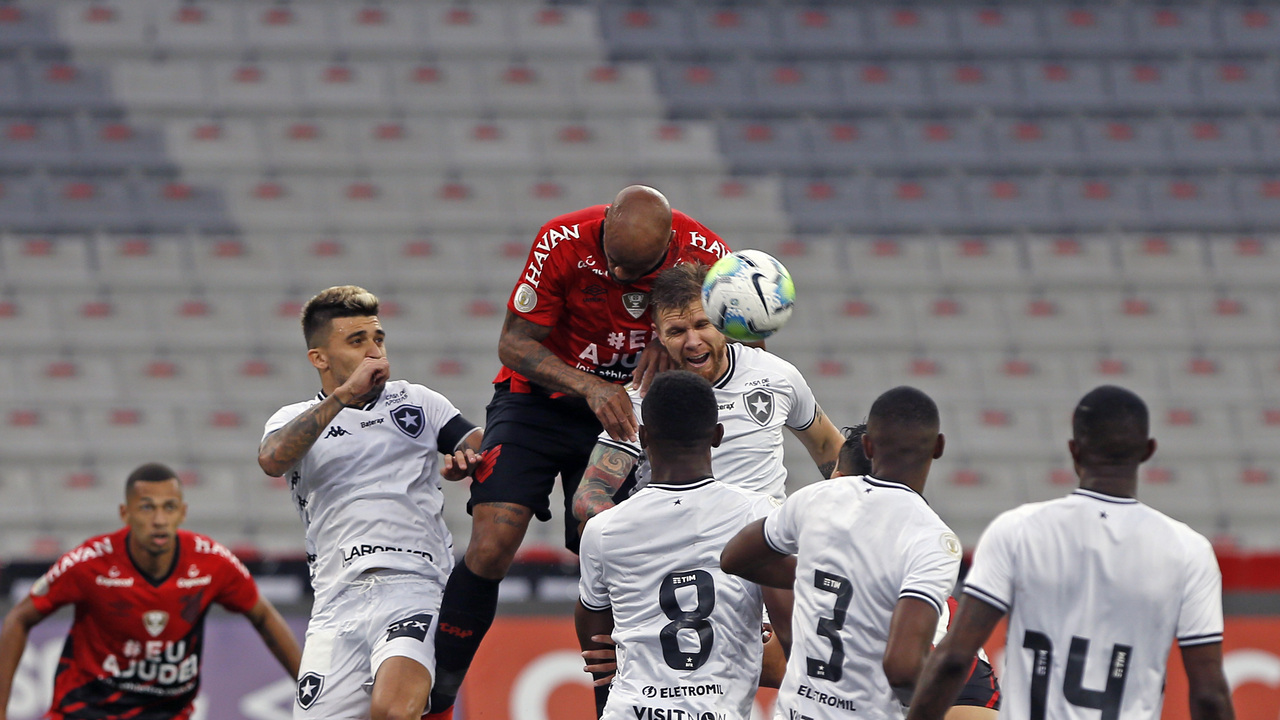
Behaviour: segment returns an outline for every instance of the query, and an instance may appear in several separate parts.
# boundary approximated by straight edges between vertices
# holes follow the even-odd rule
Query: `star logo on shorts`
[[[744,404],[750,417],[759,425],[766,426],[772,418],[774,410],[774,397],[772,392],[764,388],[757,388],[743,395]]]
[[[425,428],[425,414],[421,406],[411,405],[402,405],[394,410],[391,415],[393,421],[400,430],[410,437],[415,438],[419,437]]]
[[[314,704],[322,692],[324,683],[324,676],[314,672],[307,672],[298,678],[297,703],[302,709],[307,710]]]

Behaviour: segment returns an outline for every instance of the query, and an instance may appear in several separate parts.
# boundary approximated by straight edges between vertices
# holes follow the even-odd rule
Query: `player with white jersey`
[[[599,695],[597,711],[610,720],[697,720],[701,718],[749,719],[753,697],[762,680],[761,601],[782,617],[789,608],[789,593],[762,589],[754,583],[724,573],[718,566],[723,545],[749,521],[764,516],[778,504],[772,497],[725,483],[712,475],[712,449],[724,434],[717,420],[716,398],[708,381],[690,372],[674,371],[658,375],[642,405],[640,436],[652,463],[653,481],[623,505],[604,511],[587,523],[581,542],[580,600],[574,618],[583,650],[598,649],[609,634],[617,645],[618,670],[602,708]],[[762,681],[775,686],[785,664],[780,646],[771,645],[772,662]]]
[[[708,319],[701,302],[701,286],[707,267],[685,263],[663,271],[655,281],[650,300],[655,331],[678,368],[694,372],[713,384],[725,438],[712,452],[714,473],[724,481],[784,499],[787,474],[783,461],[783,427],[797,435],[825,478],[833,471],[844,438],[818,404],[804,377],[792,364],[764,350],[727,341]],[[639,443],[616,440],[602,432],[592,455],[591,462],[574,496],[574,513],[582,521],[613,505],[613,499],[634,467],[637,489],[648,483],[649,470]],[[641,400],[638,388],[628,390],[638,416]]]
[[[1022,506],[998,516],[981,537],[953,627],[928,662],[909,719],[940,718],[974,653],[1005,614],[1010,614],[1003,677],[1006,696],[1001,716],[1019,719],[1155,720],[1160,717],[1169,647],[1177,639],[1188,677],[1192,720],[1233,718],[1229,690],[1223,673],[1221,577],[1210,543],[1195,531],[1136,500],[1137,468],[1155,452],[1146,405],[1132,391],[1104,385],[1087,394],[1075,408],[1070,449],[1081,487],[1066,498]]]
[[[441,477],[460,480],[475,466],[482,433],[442,395],[422,386],[389,378],[377,297],[356,286],[339,286],[319,293],[304,306],[302,322],[309,358],[320,374],[322,390],[314,399],[281,408],[267,421],[258,461],[269,475],[286,475],[306,532],[306,546],[315,598],[303,650],[294,717],[302,718],[419,718],[425,709],[434,671],[434,630],[443,588],[453,564],[452,540],[443,520],[438,453],[447,455]]]
[[[791,626],[791,658],[778,698],[776,717],[786,719],[901,718],[958,572],[961,552],[959,540],[921,497],[932,461],[941,456],[944,446],[935,403],[916,388],[897,387],[879,396],[870,409],[863,447],[873,466],[873,476],[842,477],[802,488],[765,519],[748,525],[725,549],[721,564],[726,571],[772,587],[795,587],[795,605]]]

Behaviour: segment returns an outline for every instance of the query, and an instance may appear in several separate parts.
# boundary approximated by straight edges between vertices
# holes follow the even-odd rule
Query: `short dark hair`
[[[842,428],[842,433],[845,440],[839,451],[837,462],[837,470],[843,475],[871,475],[871,461],[866,455],[862,443],[862,437],[866,434],[867,428],[866,423],[860,423],[855,425]]]
[[[310,298],[304,306],[301,313],[301,324],[308,348],[314,348],[326,342],[330,321],[336,318],[376,316],[379,310],[379,299],[370,292],[358,286],[347,285],[331,287]]]
[[[873,402],[868,417],[869,424],[877,421],[889,423],[937,428],[940,422],[937,405],[927,394],[920,390],[909,386],[898,386],[883,393]]]
[[[1112,385],[1105,385],[1096,388],[1085,395],[1076,406],[1072,417],[1073,435],[1084,461],[1102,464],[1128,464],[1141,462],[1149,440],[1149,415],[1147,406],[1138,395],[1127,389]]]
[[[650,306],[655,320],[658,313],[673,310],[681,310],[695,302],[701,302],[702,285],[709,268],[705,265],[694,263],[680,263],[661,272],[655,279],[650,295]]]
[[[690,371],[673,370],[657,374],[642,403],[641,416],[649,440],[680,447],[694,447],[708,443],[713,436],[718,422],[718,410],[714,390],[706,379]]]
[[[875,449],[874,458],[883,462],[897,463],[901,462],[916,463],[929,459],[935,451],[940,422],[938,408],[932,399],[919,389],[907,386],[899,386],[885,392],[874,401],[868,415],[867,427]],[[872,462],[879,467],[880,462]]]
[[[152,462],[141,465],[130,473],[126,480],[125,487],[125,495],[127,499],[135,486],[138,482],[163,482],[178,479],[177,473],[169,466],[156,462]]]

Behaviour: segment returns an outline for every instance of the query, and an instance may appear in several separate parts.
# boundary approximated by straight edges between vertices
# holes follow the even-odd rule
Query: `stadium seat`
[[[1020,243],[1017,238],[1009,236],[991,237],[954,237],[941,239],[938,243],[939,278],[946,286],[971,289],[991,289],[1022,285],[1024,277],[1020,257]]]
[[[186,238],[171,236],[136,235],[100,235],[95,240],[98,278],[113,289],[173,289],[189,287],[193,279],[188,273]]]
[[[820,330],[820,346],[842,350],[857,350],[861,348],[874,348],[878,350],[909,350],[912,345],[912,317],[908,298],[905,294],[885,291],[859,294],[851,296],[844,293],[823,293],[808,297],[804,304],[812,306],[817,325]],[[851,357],[844,360],[855,362],[857,358]]]
[[[0,449],[10,461],[39,461],[68,456],[68,443],[70,439],[83,437],[83,413],[77,409],[60,408],[43,398],[33,398],[28,402],[9,403],[2,419],[4,432],[0,434]]]
[[[808,156],[807,139],[802,121],[792,120],[757,121],[729,121],[720,124],[721,148],[736,170],[751,172],[774,172],[790,170],[804,170]]]
[[[1207,351],[1196,351],[1192,352],[1176,351],[1161,354],[1161,359],[1169,387],[1168,398],[1182,403],[1211,406],[1221,405],[1227,402],[1246,401],[1258,397],[1252,365],[1248,357],[1241,353],[1226,348],[1212,347]]]
[[[264,155],[253,121],[245,119],[194,117],[170,118],[164,123],[165,147],[168,154],[183,167],[193,170],[238,170],[243,171],[260,168]]]
[[[382,63],[362,62],[311,62],[300,65],[301,94],[299,104],[307,109],[319,112],[365,112],[369,109],[385,105],[389,98],[389,79],[386,68]]]
[[[87,239],[80,236],[61,234],[55,237],[36,235],[11,235],[4,236],[0,249],[2,255],[5,281],[8,286],[23,290],[82,289],[93,283],[90,246]]]
[[[1277,85],[1280,75],[1273,63],[1265,61],[1232,60],[1208,60],[1197,63],[1197,68],[1200,92],[1206,106],[1239,109],[1274,109],[1280,105],[1280,89]]]
[[[161,405],[141,406],[120,405],[104,408],[92,408],[80,411],[85,440],[84,447],[95,460],[131,461],[140,458],[177,458],[183,455],[173,411]]]
[[[246,509],[249,505],[249,499],[245,497],[235,469],[251,463],[238,463],[234,465],[183,463],[174,467],[183,486],[183,496],[188,506],[187,516],[184,525],[191,530],[212,536],[223,544],[234,543],[244,530]],[[114,468],[105,463],[101,466],[105,477],[127,477],[134,467],[125,465]]]
[[[924,71],[920,64],[908,61],[890,62],[848,62],[838,64],[837,69],[842,89],[842,107],[848,110],[860,112],[900,109],[907,110],[924,108],[932,104],[926,94]]]
[[[848,51],[851,43],[857,45],[866,42],[866,24],[860,9],[854,6],[829,5],[819,6],[781,6],[778,13],[781,32],[781,41],[779,46],[800,52],[825,56]]]
[[[296,68],[289,63],[281,61],[269,62],[265,61],[227,62],[210,63],[209,70],[212,76],[213,100],[216,107],[233,112],[256,112],[265,113],[287,111],[298,106],[298,81]]]
[[[6,529],[0,535],[7,544],[18,529],[29,530],[39,526],[43,518],[37,489],[31,472],[25,467],[8,464],[0,470],[0,520]],[[22,558],[29,547],[0,547],[0,556],[8,558]]]
[[[784,231],[789,221],[785,213],[781,178],[776,177],[740,178],[721,178],[709,176],[696,178],[692,182],[694,193],[704,199],[704,205],[696,216],[711,227],[731,238],[733,231],[751,230],[755,232]]]
[[[481,121],[466,119],[448,121],[443,134],[443,148],[447,153],[451,164],[466,171],[503,170],[509,171],[526,170],[534,166],[538,153],[535,136],[536,128],[532,122],[523,120]]]
[[[734,111],[748,109],[751,105],[746,68],[736,63],[682,63],[671,62],[659,66],[657,75],[663,98],[675,111],[690,113],[704,113],[714,111]]]
[[[354,151],[347,124],[340,119],[311,117],[284,116],[266,119],[262,125],[262,136],[266,157],[259,160],[259,165],[286,171],[316,171],[323,170],[336,171],[351,167],[354,161]]]
[[[317,289],[345,284],[352,284],[374,288],[380,287],[383,283],[382,270],[386,263],[383,257],[382,246],[377,237],[355,232],[343,234],[324,232],[315,234],[308,233],[277,238],[282,244],[285,272],[282,279],[297,287],[313,287]],[[352,209],[361,202],[380,204],[378,197],[364,201],[350,199],[352,195],[361,196],[365,190],[355,193],[349,188],[336,188],[341,199],[333,198],[331,210],[335,213],[377,213],[375,209]],[[399,205],[387,203],[386,208],[389,213],[401,211]],[[389,190],[383,185],[378,185],[373,195]],[[397,202],[407,202],[402,195],[395,195]]]
[[[972,108],[976,107],[999,108],[1017,108],[1022,104],[1015,67],[1011,62],[995,60],[974,61],[943,61],[930,63],[928,67],[933,90],[933,100],[939,107]]]
[[[1116,60],[1109,63],[1112,85],[1112,107],[1121,110],[1186,109],[1197,108],[1197,102],[1193,89],[1192,65],[1189,61]]]
[[[555,62],[499,62],[485,61],[477,64],[476,76],[479,82],[482,106],[487,110],[503,114],[531,115],[536,114],[557,115],[572,104],[571,81],[564,70],[571,65]]]
[[[1044,41],[1040,32],[1037,14],[1034,7],[1002,6],[966,6],[956,8],[956,18],[959,35],[959,47],[967,51],[989,54],[1036,51],[1043,47]]]
[[[943,353],[930,353],[925,350],[906,353],[893,352],[885,354],[885,363],[888,377],[886,387],[909,385],[920,389],[936,399],[944,399],[953,404],[961,404],[979,401],[981,391],[980,376],[972,358],[966,353],[953,352]],[[952,420],[944,411],[942,423],[946,424]]]
[[[774,50],[776,45],[775,32],[777,22],[771,8],[764,6],[738,8],[707,6],[701,7],[695,6],[690,10],[689,25],[693,46],[702,51],[741,52],[768,52]]]
[[[643,117],[659,117],[664,114],[664,107],[656,88],[656,81],[652,67],[646,63],[609,63],[589,62],[564,66],[569,75],[575,110],[589,117],[600,115],[608,117],[616,115]]]
[[[953,405],[944,412],[948,418],[951,436],[955,438],[953,449],[964,455],[994,459],[1034,459],[1041,455],[1048,442],[1047,430],[1042,413],[1035,407],[1017,407],[1002,399],[992,403]]]
[[[1280,118],[1273,116],[1263,116],[1255,119],[1254,123],[1260,154],[1254,159],[1254,163],[1261,161],[1273,166],[1280,161]]]
[[[1225,407],[1189,402],[1168,401],[1146,398],[1150,413],[1150,434],[1158,441],[1161,461],[1176,466],[1175,462],[1187,460],[1211,460],[1235,457],[1238,451],[1236,437],[1231,428],[1229,413]]]
[[[1101,385],[1118,385],[1131,390],[1143,398],[1149,405],[1157,399],[1163,397],[1167,389],[1157,354],[1131,350],[1137,343],[1125,343],[1126,351],[1120,354],[1088,352],[1079,352],[1068,355],[1077,381],[1077,387],[1082,395]]]
[[[1135,33],[1136,48],[1142,51],[1155,52],[1206,52],[1215,50],[1217,43],[1212,8],[1187,6],[1181,7],[1149,6],[1136,6],[1131,9],[1130,13]]]
[[[53,310],[50,304],[34,293],[19,293],[19,298],[7,298],[0,300],[0,331],[11,333],[8,337],[23,338],[23,348],[38,351],[46,351],[55,348],[57,338],[53,318]],[[16,381],[8,369],[0,373],[0,396],[9,399],[25,395],[25,387]]]
[[[1096,293],[1097,311],[1101,319],[1103,338],[1112,347],[1160,348],[1165,349],[1187,347],[1190,337],[1190,324],[1183,296],[1175,292],[1131,292],[1111,291]]]
[[[28,395],[32,400],[64,407],[73,404],[112,402],[118,398],[119,388],[115,380],[111,363],[107,358],[96,353],[74,355],[64,354],[34,354],[22,356],[17,366],[18,382],[28,388]]]
[[[434,299],[423,292],[424,287],[439,287],[428,279],[387,292],[377,293],[381,302],[394,309],[393,314],[382,321],[388,336],[387,341],[395,377],[413,377],[406,367],[406,360],[412,366],[413,360],[426,352],[439,348],[442,336],[441,327],[456,320],[439,314]]]
[[[1166,227],[1198,227],[1235,226],[1240,216],[1235,207],[1230,179],[1215,175],[1200,176],[1148,177],[1146,181],[1150,207],[1150,217],[1155,225]]]
[[[308,363],[299,341],[298,349],[293,352],[257,353],[220,353],[210,360],[219,392],[220,402],[245,403],[281,406],[308,399],[319,388],[315,369]]]
[[[1028,502],[1038,502],[1061,498],[1071,493],[1078,485],[1078,479],[1072,468],[1072,462],[1066,451],[1066,437],[1057,442],[1061,449],[1060,457],[1056,459],[1045,459],[1019,465]]]
[[[515,5],[510,8],[510,19],[514,34],[512,47],[515,51],[532,55],[563,56],[570,54],[587,58],[599,57],[602,53],[602,38],[599,31],[598,14],[594,9],[587,7],[561,6],[550,6],[542,4]]]
[[[228,461],[252,456],[260,442],[265,422],[279,406],[266,407],[270,403],[235,407],[223,401],[213,405],[183,407],[178,414],[180,432],[191,457],[200,462]],[[294,400],[301,403],[314,395],[309,394]]]
[[[391,66],[392,106],[413,113],[425,112],[434,114],[459,112],[474,113],[480,108],[480,100],[474,67],[469,63],[459,61],[445,62],[418,61],[414,62],[392,61]]]
[[[17,231],[37,231],[47,229],[54,220],[46,210],[47,185],[34,178],[24,178],[19,176],[0,178],[0,230]]]
[[[65,176],[51,179],[45,193],[50,220],[58,226],[74,230],[129,229],[139,227],[141,218],[139,204],[133,188],[123,179],[85,175],[81,176]]]
[[[1218,17],[1222,50],[1230,52],[1269,52],[1276,47],[1276,43],[1280,36],[1280,10],[1267,5],[1233,4],[1215,7]]]
[[[233,217],[241,227],[249,231],[270,230],[318,231],[323,223],[321,202],[322,190],[319,180],[298,175],[286,177],[233,176],[225,181],[226,200]]]
[[[31,108],[20,67],[17,61],[0,60],[0,109],[9,112],[28,112]]]
[[[1037,110],[1054,111],[1104,108],[1108,103],[1106,88],[1108,84],[1104,71],[1104,67],[1099,61],[1090,59],[1037,60],[1019,60],[1018,65],[1024,90],[1026,105]]]
[[[819,170],[841,172],[856,171],[865,167],[882,166],[895,166],[901,154],[894,123],[890,120],[870,118],[851,121],[815,121],[809,126],[811,154],[810,165]]]
[[[428,180],[407,188],[411,208],[415,210],[419,226],[442,230],[454,230],[509,229],[510,221],[502,212],[502,201],[505,197],[506,187],[505,178],[494,178],[478,175],[460,179]]]
[[[1277,533],[1272,510],[1280,499],[1280,473],[1274,463],[1256,462],[1229,466],[1219,481],[1219,495],[1225,516],[1228,534],[1241,550],[1270,550],[1280,544],[1280,533]]]
[[[1264,401],[1255,398],[1234,404],[1234,414],[1239,432],[1240,445],[1244,456],[1252,460],[1264,459],[1273,460],[1280,457],[1280,429],[1280,404]]]
[[[426,45],[440,53],[455,57],[470,55],[499,56],[510,50],[513,39],[506,22],[507,7],[503,4],[432,4],[421,5],[420,9],[426,22]]]
[[[57,463],[46,466],[36,466],[37,484],[42,496],[41,501],[50,522],[49,529],[61,538],[62,549],[67,550],[83,542],[86,536],[110,532],[121,527],[118,512],[113,511],[123,499],[124,478],[107,478],[88,460],[59,459]]]
[[[1109,49],[1127,47],[1131,44],[1126,27],[1125,13],[1122,7],[1096,5],[1078,6],[1067,4],[1056,4],[1046,8],[1043,15],[1047,26],[1049,47],[1055,50],[1077,52],[1105,51]]]
[[[264,56],[294,54],[327,50],[333,40],[329,33],[330,24],[328,16],[329,4],[325,3],[303,4],[245,6],[242,12],[245,31],[244,48],[260,53]]]
[[[533,233],[545,223],[569,210],[598,204],[600,188],[593,182],[570,176],[553,177],[545,176],[511,178],[507,195],[509,204],[507,212],[513,229],[524,229],[527,233]],[[527,247],[523,247],[516,255],[523,261]],[[518,269],[506,276],[514,282]],[[622,186],[617,182],[605,187]]]
[[[1119,253],[1122,278],[1138,287],[1149,288],[1163,287],[1171,289],[1187,288],[1203,282],[1206,276],[1204,262],[1202,237],[1192,234],[1167,234],[1149,233],[1118,236],[1116,245]]]
[[[1258,150],[1255,146],[1252,126],[1247,121],[1236,119],[1188,118],[1175,118],[1170,121],[1170,137],[1172,141],[1172,157],[1175,163],[1188,166],[1213,167],[1251,164],[1258,159]]]
[[[1245,287],[1268,287],[1275,276],[1277,266],[1280,262],[1280,239],[1269,235],[1220,235],[1209,237],[1206,242],[1213,279],[1234,288]]]
[[[1196,346],[1219,349],[1238,348],[1261,348],[1273,342],[1280,320],[1277,312],[1276,299],[1271,293],[1233,290],[1229,292],[1208,293],[1204,292],[1188,293],[1188,300]]]
[[[860,177],[848,177],[836,179],[810,179],[793,177],[784,179],[784,194],[785,204],[795,228],[802,232],[828,232],[834,229],[864,227],[875,222],[875,215],[866,180]]]
[[[433,171],[442,169],[449,163],[445,148],[444,129],[441,122],[423,119],[409,120],[393,117],[368,117],[349,120],[350,147],[361,167],[375,173],[380,171],[401,172],[408,170]]]
[[[600,7],[600,26],[608,47],[617,52],[635,56],[649,57],[653,52],[687,50],[691,45],[692,39],[687,17],[681,8],[657,6],[633,7],[627,5],[611,3]]]
[[[1217,468],[1215,464],[1180,460],[1174,461],[1162,452],[1168,445],[1161,442],[1153,459],[1139,469],[1137,496],[1141,502],[1178,520],[1205,534],[1214,535],[1222,528],[1222,509],[1219,501],[1220,492]]]
[[[461,293],[439,298],[433,298],[434,311],[450,321],[439,324],[440,347],[463,351],[496,352],[505,314],[508,289],[504,288],[484,294],[468,295]],[[601,357],[602,364],[607,364],[607,358]]]
[[[1160,166],[1168,163],[1168,153],[1166,149],[1165,128],[1160,122],[1137,118],[1086,118],[1081,121],[1084,155],[1089,165],[1107,167]]]
[[[969,177],[965,181],[968,202],[973,214],[974,222],[982,226],[999,228],[1042,227],[1051,225],[1055,210],[1054,189],[1050,176],[1041,175],[1029,177]]]
[[[437,235],[424,233],[404,235],[397,234],[384,237],[387,280],[389,287],[406,290],[416,290],[422,287],[450,289],[470,288],[478,276],[487,275],[488,271],[475,261],[476,253],[471,245],[475,235]],[[528,250],[527,244],[532,241],[533,230],[529,234],[524,251]],[[514,288],[514,274],[509,280]]]
[[[852,287],[881,289],[935,289],[939,271],[936,246],[932,238],[849,237],[846,246]]]
[[[946,7],[922,5],[903,5],[899,6],[870,6],[868,12],[873,39],[873,46],[881,52],[924,51],[932,52],[949,48],[955,44],[952,38],[950,13]]]
[[[193,294],[168,294],[155,298],[152,311],[157,333],[157,344],[174,352],[193,350],[217,350],[249,346],[253,338],[251,318],[256,314],[269,311],[269,308],[255,307],[241,295],[234,292],[219,289],[209,293]],[[148,367],[148,371],[154,370],[164,376],[165,367]]]
[[[1105,227],[1111,224],[1138,224],[1144,219],[1141,189],[1134,179],[1122,176],[1069,177],[1060,176],[1057,181],[1062,223],[1079,227]]]
[[[900,121],[903,151],[901,165],[905,167],[929,167],[963,165],[981,165],[989,163],[992,155],[987,129],[982,121],[975,117],[955,117],[951,118],[917,120],[911,119]]]
[[[25,62],[28,103],[32,109],[57,112],[78,111],[105,111],[113,109],[109,78],[104,68],[82,63],[51,60]]]
[[[995,158],[1000,165],[1021,169],[1047,166],[1070,167],[1082,164],[1083,153],[1076,140],[1075,124],[1069,119],[1029,119],[1009,117],[996,117],[992,123],[991,130],[994,142]]]
[[[548,121],[539,122],[534,128],[535,134],[534,144],[538,149],[537,165],[556,171],[590,171],[619,172],[629,169],[635,162],[635,149],[631,141],[631,133],[624,123],[603,120],[583,122],[577,121]]]
[[[878,223],[885,227],[920,230],[929,228],[965,226],[970,220],[960,196],[960,185],[949,177],[926,177],[916,178],[904,177],[900,178],[877,178],[872,181],[872,191],[878,211]]]
[[[404,56],[421,46],[425,31],[420,21],[417,3],[338,3],[333,8],[333,19],[335,30],[334,46],[342,51],[362,55],[382,54],[387,53],[397,56]]]
[[[144,60],[131,60],[114,63],[110,68],[111,85],[113,94],[130,108],[150,111],[172,113],[187,113],[208,107],[209,101],[205,71],[199,62],[170,59],[148,59]]]
[[[43,118],[35,117],[10,119],[0,124],[0,164],[19,167],[62,166],[71,164],[77,161],[73,139],[74,135],[71,120],[54,117]],[[0,94],[5,91],[0,86]],[[12,177],[4,179],[11,182]]]
[[[225,53],[229,50],[242,47],[245,41],[241,21],[242,6],[212,3],[208,4],[192,4],[179,0],[160,0],[154,4],[155,42],[156,48],[172,51],[212,53]]]
[[[208,356],[202,353],[162,354],[127,352],[115,354],[113,359],[114,373],[121,386],[121,402],[133,404],[155,403],[161,401],[177,406],[196,407],[217,401],[218,391]],[[162,333],[162,343],[177,343],[181,335],[167,335]],[[234,343],[243,343],[246,333],[242,332]],[[236,318],[244,325],[247,318]],[[224,343],[219,349],[229,347]]]
[[[259,289],[274,287],[285,270],[282,266],[281,245],[269,236],[227,234],[196,237],[191,246],[194,275],[204,290],[210,291]]]
[[[1061,350],[1098,346],[1100,342],[1100,329],[1091,299],[1086,292],[1052,291],[1002,294],[1001,300],[1014,344],[1022,350]]]
[[[994,294],[983,292],[962,292],[958,293],[920,293],[911,295],[908,301],[912,309],[915,347],[926,347],[941,353],[957,349],[976,350],[1007,347],[1010,341],[1008,326],[1001,316],[999,305]]]
[[[982,382],[983,399],[986,404],[1013,403],[1020,407],[1042,407],[1053,413],[1075,401],[1079,394],[1074,384],[1069,363],[1057,351],[1019,352],[1011,354],[980,351],[976,358]]]
[[[1280,358],[1275,351],[1269,350],[1247,352],[1258,379],[1259,395],[1272,404],[1280,400],[1280,386],[1277,382],[1280,378]]]
[[[283,539],[288,536],[284,528],[291,528],[296,534],[295,542],[300,549],[303,545],[304,530],[291,494],[289,482],[286,478],[268,478],[259,470],[255,473],[251,467],[238,473],[237,482],[250,510],[247,517],[248,525],[255,533],[267,529],[270,534],[278,534]]]
[[[952,459],[950,449],[930,475],[925,488],[925,497],[966,547],[971,548],[977,544],[982,532],[993,516],[1017,506],[1025,500],[1024,480],[1018,470],[1017,464],[1009,461],[985,461],[978,463],[968,458]],[[947,427],[952,427],[956,424],[954,420]]]
[[[779,236],[770,233],[752,240],[749,246],[764,250],[784,263],[791,272],[797,284],[797,291],[803,295],[815,290],[847,290],[849,276],[846,268],[844,243],[837,238],[808,235],[803,237]]]
[[[408,194],[395,177],[376,177],[371,179],[335,178],[324,183],[323,195],[330,226],[348,234],[353,241],[369,232],[390,231],[409,231],[416,227],[418,219],[410,205]],[[362,241],[362,246],[352,248],[350,253],[344,252],[341,244],[327,244],[324,238],[307,247],[306,257],[321,262],[332,271],[339,271],[339,266],[357,257],[358,268],[351,268],[352,272],[358,272],[364,282],[373,282],[374,275],[369,271],[368,260],[381,259],[376,242]],[[300,268],[302,278],[311,270],[320,270],[314,267]]]
[[[27,5],[7,7],[3,20],[0,24],[0,45],[8,47],[38,47],[53,44],[56,40],[56,17],[51,8]]]
[[[1235,185],[1235,193],[1240,215],[1246,223],[1272,227],[1280,218],[1280,177],[1274,174],[1252,175],[1237,175]]]
[[[761,110],[788,114],[800,109],[816,113],[832,112],[842,106],[835,65],[828,62],[771,62],[767,63],[753,63],[750,67],[751,86],[754,96],[753,104]]]
[[[64,346],[93,351],[130,349],[151,346],[155,339],[154,307],[146,296],[132,293],[118,293],[113,295],[79,292],[67,292],[52,298],[58,332]]]

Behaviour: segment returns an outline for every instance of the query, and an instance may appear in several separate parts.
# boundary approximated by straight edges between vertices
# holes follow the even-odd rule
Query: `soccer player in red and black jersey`
[[[118,509],[126,527],[113,533],[95,537],[61,557],[33,586],[29,594],[8,613],[0,630],[0,720],[4,718],[15,673],[31,628],[63,605],[73,604],[76,613],[57,668],[52,706],[45,717],[50,720],[157,720],[190,718],[198,689],[205,614],[214,601],[248,618],[290,676],[296,678],[301,652],[295,636],[269,601],[261,597],[247,569],[228,549],[207,537],[177,529],[187,514],[180,483],[170,468],[154,463],[139,467],[126,479],[126,502]]]
[[[634,440],[638,426],[624,382],[670,360],[662,345],[653,342],[648,296],[657,273],[682,261],[711,265],[730,250],[716,234],[689,216],[671,209],[665,197],[652,187],[630,186],[621,191],[610,206],[593,206],[552,219],[541,228],[511,296],[498,347],[502,365],[487,414],[483,454],[471,487],[472,535],[463,561],[455,567],[444,592],[437,635],[437,684],[431,696],[431,711],[447,717],[464,674],[496,612],[499,581],[505,576],[532,518],[551,519],[549,499],[557,473],[562,479],[565,498],[572,498],[602,428],[617,440]],[[576,552],[578,540],[575,519],[565,506],[565,545]]]

